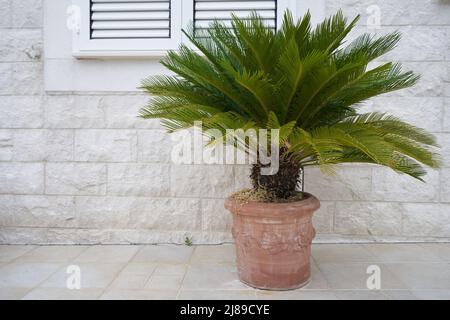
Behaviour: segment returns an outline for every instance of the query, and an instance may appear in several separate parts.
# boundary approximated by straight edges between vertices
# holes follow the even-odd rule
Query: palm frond
[[[177,51],[169,51],[161,63],[176,76],[155,76],[142,80],[141,88],[152,96],[150,103],[141,109],[140,116],[144,118],[161,118],[163,126],[172,131],[191,127],[195,121],[202,121],[204,130],[212,129],[221,134],[210,135],[210,144],[229,143],[239,148],[246,148],[253,138],[236,138],[232,130],[267,130],[269,140],[273,135],[271,129],[279,130],[280,152],[298,167],[316,165],[331,171],[335,165],[347,162],[373,163],[389,167],[396,171],[421,180],[425,173],[424,166],[435,168],[440,164],[435,137],[424,130],[404,122],[398,118],[380,113],[358,114],[358,108],[361,103],[373,97],[412,86],[420,77],[411,71],[403,71],[400,63],[390,62],[371,68],[369,63],[395,48],[401,37],[397,31],[380,37],[364,34],[347,44],[345,39],[354,28],[359,18],[348,21],[340,11],[313,28],[311,24],[311,16],[309,12],[296,22],[288,10],[284,15],[281,27],[276,31],[266,26],[263,19],[255,13],[243,19],[231,16],[231,27],[215,21],[206,29],[197,29],[192,25],[183,33],[195,48],[182,44]]]

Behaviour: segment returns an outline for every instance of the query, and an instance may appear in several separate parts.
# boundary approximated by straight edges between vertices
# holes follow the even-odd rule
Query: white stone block
[[[440,187],[440,201],[443,202],[450,202],[450,168],[444,168],[440,170],[440,182],[441,180]],[[450,210],[449,213],[450,215]]]
[[[398,117],[402,120],[413,125],[423,128],[431,132],[441,132],[441,124],[443,103],[443,99],[438,97],[418,98],[396,97],[389,96],[391,97],[380,96],[372,100],[373,104],[369,107],[364,107],[359,110],[363,113],[375,111],[389,114]]]
[[[1,63],[0,66],[0,94],[4,95],[5,94],[11,94],[12,92],[12,86],[11,82],[12,76],[12,64],[8,63]]]
[[[447,47],[447,29],[440,26],[410,26],[398,27],[384,27],[377,33],[382,34],[390,33],[399,30],[402,34],[402,39],[395,49],[383,56],[383,60],[393,60],[424,61],[434,61],[445,60],[445,58]]]
[[[326,9],[327,15],[334,14],[337,10],[342,9],[344,13],[349,19],[359,14],[361,15],[358,25],[371,25],[373,20],[370,17],[376,12],[373,10],[379,10],[380,16],[380,22],[382,26],[390,25],[397,26],[407,26],[413,23],[417,25],[443,25],[448,24],[448,17],[450,14],[449,6],[443,2],[438,0],[406,0],[402,1],[396,0],[388,0],[368,2],[359,0],[347,0],[345,1],[326,1]]]
[[[76,228],[78,229],[62,228],[46,228],[45,231],[45,238],[47,243],[58,244],[112,244],[119,243],[116,241],[111,241],[111,231],[108,229],[84,229]]]
[[[442,128],[444,132],[450,132],[450,98],[445,98],[444,101],[444,109],[443,124],[443,128]],[[450,84],[449,87],[450,89]]]
[[[201,243],[201,232],[173,231],[174,232],[160,231],[152,230],[152,231],[141,229],[142,230],[132,229],[126,229],[122,230],[110,230],[108,239],[109,243],[113,243],[134,244],[138,243],[141,244],[165,244],[169,243],[174,244],[184,244],[185,238],[188,233],[194,239],[195,243]]]
[[[335,202],[321,201],[319,210],[316,211],[313,216],[313,225],[317,233],[332,233],[333,229],[333,225],[336,206]]]
[[[372,199],[380,201],[400,201],[423,202],[432,202],[437,201],[439,186],[439,176],[437,171],[433,170],[429,170],[426,176],[424,177],[425,183],[422,182],[404,174],[399,174],[388,168],[378,167],[373,169],[373,188]]]
[[[14,130],[12,143],[13,157],[13,161],[69,161],[73,160],[73,130],[34,130],[22,129],[24,130]]]
[[[12,14],[10,0],[0,0],[0,27],[10,27],[11,25],[11,18]]]
[[[108,167],[108,194],[112,195],[133,196],[168,196],[170,193],[170,169],[168,165],[148,164],[149,165],[139,164],[110,164]]]
[[[169,134],[161,130],[138,130],[138,162],[163,163],[171,163],[171,151],[173,147],[174,142],[171,141]]]
[[[323,173],[317,168],[306,168],[305,173],[305,191],[313,194],[321,200],[363,200],[369,198],[372,186],[371,183],[371,167],[352,166],[354,167],[343,167],[337,168],[337,175],[334,175]]]
[[[121,162],[136,161],[137,157],[137,136],[136,131],[132,130],[77,130],[75,134],[75,152],[74,156],[76,161],[103,162]]]
[[[392,95],[396,95],[408,97],[417,96],[422,96],[435,97],[443,94],[445,85],[445,80],[448,79],[448,74],[445,61],[419,61],[421,62],[413,61],[405,61],[401,63],[404,71],[412,71],[415,73],[420,75],[420,80],[414,86],[394,92]]]
[[[84,96],[62,95],[47,95],[44,101],[45,115],[45,126],[49,128],[103,128],[105,125],[105,119],[104,110],[100,107],[101,97],[90,95]]]
[[[76,209],[79,220],[79,227],[86,228],[99,229],[103,228],[124,229],[149,229],[148,232],[155,230],[167,230],[167,232],[182,231],[199,231],[201,227],[200,201],[193,199],[177,199],[161,198],[155,199],[139,197],[76,197]]]
[[[42,27],[43,21],[43,0],[21,0],[19,1],[11,1],[12,5],[12,25],[17,28],[38,28]]]
[[[233,192],[234,186],[234,175],[232,166],[218,165],[173,165],[171,168],[171,191],[173,196],[186,197],[219,198],[223,198],[227,197]]]
[[[442,162],[442,166],[445,167],[450,167],[450,133],[442,133],[437,135],[437,140],[440,147],[435,151],[440,155]]]
[[[2,96],[0,100],[0,128],[41,128],[43,125],[43,114],[42,99],[38,96],[25,96],[21,97],[17,96]]]
[[[46,167],[46,194],[67,195],[106,195],[106,165],[100,164],[74,163],[48,163]]]
[[[158,121],[146,120],[138,117],[139,115],[139,110],[146,105],[149,99],[148,96],[139,94],[140,95],[113,95],[104,97],[101,102],[102,109],[105,110],[106,118],[106,124],[108,128],[160,128]]]
[[[202,199],[201,203],[202,209],[202,230],[206,232],[231,232],[232,222],[232,215],[229,211],[224,208],[224,199]]]
[[[0,161],[11,161],[13,158],[13,151],[14,143],[13,134],[11,130],[0,130]]]
[[[202,232],[201,238],[198,243],[205,244],[216,244],[233,243],[234,241],[232,234],[230,231],[222,232],[214,231],[216,232]]]
[[[402,205],[398,203],[366,202],[336,202],[335,224],[334,229],[335,233],[350,235],[374,235],[397,236],[401,235],[402,229]]]
[[[44,190],[44,165],[41,163],[9,163],[5,162],[0,164],[0,194],[41,194]]]
[[[9,85],[7,91],[8,94],[25,95],[35,95],[42,94],[44,89],[43,82],[44,84],[43,75],[43,64],[38,62],[24,62],[22,63],[15,63],[11,64],[11,73],[9,79]]]
[[[404,203],[403,220],[403,235],[410,237],[415,236],[438,237],[450,237],[450,204],[432,204]]]
[[[10,61],[8,62],[36,61],[40,60],[42,53],[42,31],[38,29],[6,29],[2,31],[2,36],[0,39],[0,61],[5,62]]]
[[[443,72],[446,75],[444,79],[444,96],[449,97],[450,97],[450,67],[447,63],[443,68]],[[449,60],[450,60],[450,59],[446,59]],[[447,100],[448,102],[448,99]]]
[[[0,225],[14,227],[71,227],[75,226],[76,218],[74,207],[74,200],[72,197],[46,196],[36,196],[4,195],[0,197]]]
[[[59,243],[56,241],[49,241],[47,237],[48,236],[48,232],[46,228],[38,228],[30,227],[26,228],[6,227],[0,226],[0,243],[5,244],[38,244]]]

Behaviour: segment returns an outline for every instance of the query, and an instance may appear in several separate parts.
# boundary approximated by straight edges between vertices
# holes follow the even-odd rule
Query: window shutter
[[[182,35],[182,28],[188,26],[193,21],[196,30],[206,30],[211,22],[217,20],[231,27],[231,12],[243,19],[253,12],[257,12],[264,20],[267,25],[274,29],[279,26],[284,12],[288,8],[292,10],[296,7],[296,0],[72,0],[73,7],[80,12],[77,27],[73,28],[73,56],[79,58],[104,57],[160,56],[165,54],[167,50],[176,50],[182,42],[189,45],[189,40]]]
[[[207,29],[209,24],[215,20],[231,27],[231,15],[232,13],[241,18],[244,18],[253,12],[257,13],[263,18],[266,25],[274,29],[277,27],[277,0],[194,0],[194,25],[196,30],[202,30]]]
[[[168,50],[177,49],[182,40],[182,4],[184,0],[72,0],[73,5],[80,10],[80,28],[73,33],[73,55],[80,58],[101,57],[162,56]]]
[[[170,26],[171,14],[170,9],[171,5],[170,0],[91,0],[90,15],[91,39],[142,39],[165,38],[170,38]]]

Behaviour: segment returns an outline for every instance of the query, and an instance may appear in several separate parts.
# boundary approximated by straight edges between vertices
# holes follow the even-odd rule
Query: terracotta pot
[[[315,231],[312,224],[312,215],[320,206],[319,200],[312,195],[306,193],[306,199],[297,202],[285,203],[271,203],[253,202],[243,203],[230,198],[226,199],[225,206],[233,215],[233,226],[232,231],[236,246],[238,274],[241,281],[255,288],[271,290],[287,290],[299,288],[307,284],[310,280],[310,265],[311,243],[315,235]]]

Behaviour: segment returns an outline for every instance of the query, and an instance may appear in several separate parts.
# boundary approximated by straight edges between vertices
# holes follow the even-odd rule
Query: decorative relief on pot
[[[266,230],[261,233],[259,237],[239,230],[235,227],[232,228],[232,234],[236,243],[240,248],[244,254],[249,250],[258,248],[267,252],[272,255],[284,252],[302,252],[310,246],[315,235],[315,231],[311,222],[306,222],[308,223],[299,224],[296,229],[295,236],[287,236],[272,230]]]

